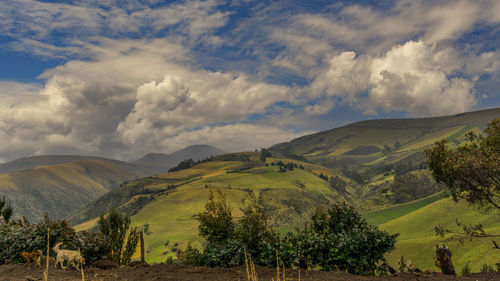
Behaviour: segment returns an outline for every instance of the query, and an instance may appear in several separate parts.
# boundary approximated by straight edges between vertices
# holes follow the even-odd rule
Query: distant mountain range
[[[207,157],[220,155],[226,153],[225,151],[209,145],[193,145],[180,150],[170,154],[154,153],[150,153],[139,159],[131,162],[130,163],[141,168],[145,170],[150,174],[164,173],[181,162],[182,161],[187,159],[191,159],[195,161],[201,160]]]
[[[30,220],[37,221],[47,212],[51,218],[61,218],[73,212],[127,181],[166,171],[188,157],[197,160],[224,152],[219,149],[206,145],[194,145],[170,154],[151,153],[136,161],[130,163],[101,157],[69,155],[46,155],[21,158],[0,165],[0,194],[12,202],[14,209],[14,217],[26,216]]]

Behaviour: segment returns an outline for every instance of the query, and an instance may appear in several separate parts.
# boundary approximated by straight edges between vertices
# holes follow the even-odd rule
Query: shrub
[[[202,254],[197,248],[193,247],[191,243],[188,243],[187,247],[178,257],[184,264],[188,264],[198,266],[206,265],[205,264],[204,258]],[[167,258],[167,262],[168,264],[168,260]]]
[[[25,262],[21,255],[22,251],[33,252],[40,249],[45,254],[47,250],[47,231],[50,227],[50,245],[51,247],[58,242],[63,242],[64,248],[76,250],[80,248],[82,244],[75,232],[64,220],[59,220],[53,221],[46,214],[39,224],[29,224],[26,219],[23,223],[10,221],[12,222],[0,225],[0,263],[6,263],[10,262],[17,263],[21,263]],[[56,254],[50,248],[51,256]]]
[[[283,260],[292,265],[296,265],[301,267],[318,266],[323,270],[344,270],[354,274],[374,274],[377,269],[377,263],[385,261],[384,254],[392,250],[396,241],[397,234],[391,235],[384,231],[379,230],[374,226],[369,225],[352,207],[344,203],[332,206],[328,210],[318,209],[312,217],[310,224],[300,231],[287,234],[285,243],[281,249],[284,255]]]
[[[111,251],[110,245],[102,234],[97,232],[91,232],[83,231],[77,234],[82,244],[81,253],[85,260],[87,264],[91,264],[95,261],[106,259],[109,259],[109,255]]]

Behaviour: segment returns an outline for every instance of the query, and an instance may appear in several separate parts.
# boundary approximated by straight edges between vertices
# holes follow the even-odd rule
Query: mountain
[[[145,172],[125,162],[96,157],[70,156],[37,156],[17,160],[1,165],[0,170],[5,173],[0,174],[0,195],[11,201],[14,209],[14,217],[26,216],[31,221],[38,221],[46,212],[52,218],[60,218],[65,216],[118,186],[125,181],[144,176]]]
[[[141,168],[145,170],[150,174],[155,174],[167,172],[170,168],[174,167],[182,161],[186,159],[191,159],[195,161],[201,160],[207,157],[214,156],[226,153],[226,152],[215,147],[208,145],[193,145],[180,150],[170,154],[154,153],[150,153],[139,159],[130,163]]]
[[[496,108],[449,116],[426,118],[367,120],[353,123],[345,126],[314,134],[300,137],[289,142],[282,143],[272,146],[271,150],[287,155],[294,154],[302,156],[313,162],[332,168],[341,168],[345,166],[368,163],[369,164],[393,163],[422,151],[426,147],[443,138],[456,143],[463,141],[465,133],[469,131],[481,131],[493,118],[500,118],[500,108]]]

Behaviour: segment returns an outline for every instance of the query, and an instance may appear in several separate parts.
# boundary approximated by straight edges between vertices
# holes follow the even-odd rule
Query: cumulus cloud
[[[415,116],[444,115],[463,112],[471,109],[476,102],[475,92],[473,86],[479,72],[468,72],[471,68],[476,70],[481,66],[488,63],[491,53],[483,54],[474,57],[474,63],[472,63],[470,55],[462,57],[460,53],[452,48],[439,49],[434,45],[427,44],[421,40],[407,42],[402,45],[395,46],[381,56],[362,55],[357,57],[354,52],[343,52],[331,59],[328,67],[321,72],[310,85],[310,89],[316,96],[339,99],[342,103],[357,107],[363,110],[368,114],[376,114],[380,110],[387,112],[406,112],[410,115]],[[486,68],[481,72],[495,71],[499,70],[496,65],[492,65],[490,69]]]
[[[159,83],[153,81],[142,85],[137,89],[136,103],[128,116],[117,126],[117,134],[124,143],[132,146],[138,144],[144,149],[158,149],[158,145],[163,140],[177,136],[185,131],[208,125],[229,122],[243,122],[250,116],[256,114],[264,114],[270,105],[281,101],[285,101],[289,98],[287,94],[289,88],[282,86],[272,85],[260,82],[253,81],[245,75],[237,75],[233,74],[202,71],[196,72],[177,72],[176,76],[168,75]]]
[[[183,146],[199,143],[216,143],[221,132],[226,136],[233,136],[229,131],[233,129],[239,132],[239,144],[226,140],[229,147],[220,146],[227,150],[231,147],[251,149],[255,146],[266,146],[276,140],[283,141],[286,137],[297,136],[294,132],[276,128],[276,133],[271,133],[271,126],[245,124],[253,115],[264,115],[273,104],[290,100],[289,87],[265,83],[242,73],[223,73],[189,68],[190,57],[181,46],[163,39],[145,40],[117,40],[97,38],[98,44],[85,46],[95,59],[88,61],[73,60],[45,72],[39,77],[46,81],[43,86],[9,82],[0,82],[0,88],[9,89],[0,94],[0,135],[3,141],[0,152],[5,155],[19,154],[21,150],[28,154],[71,153],[98,154],[127,159],[132,159],[150,151],[170,152]],[[270,138],[249,132],[243,135],[243,128],[254,129],[261,128]],[[16,88],[25,95],[15,94]],[[207,126],[212,129],[202,129]],[[196,139],[196,143],[189,142]]]
[[[483,75],[497,77],[500,69],[500,54],[493,48],[481,48],[480,42],[456,43],[457,38],[479,26],[496,27],[500,21],[500,4],[493,0],[464,1],[396,1],[385,9],[364,5],[339,5],[314,12],[309,9],[289,9],[281,4],[249,4],[245,1],[193,0],[170,3],[155,1],[82,0],[63,3],[31,0],[0,0],[0,31],[11,40],[4,48],[47,58],[64,59],[64,63],[39,75],[40,84],[0,81],[0,155],[10,158],[21,155],[57,153],[95,154],[131,160],[151,151],[171,152],[191,144],[208,143],[226,150],[245,150],[268,146],[309,132],[307,128],[328,129],[342,121],[325,118],[338,104],[368,114],[397,111],[414,116],[444,115],[470,110],[481,96],[474,87]],[[250,7],[241,18],[231,16],[241,11],[239,5]],[[303,1],[290,1],[293,7],[303,8]]]

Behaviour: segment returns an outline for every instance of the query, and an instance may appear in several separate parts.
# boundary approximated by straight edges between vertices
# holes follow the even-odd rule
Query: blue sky
[[[239,0],[177,1],[142,0],[132,1],[103,0],[59,1],[5,0],[0,3],[0,159],[5,161],[24,156],[46,154],[82,154],[99,155],[128,160],[138,158],[147,152],[172,152],[189,145],[205,143],[230,151],[251,150],[290,140],[301,135],[333,128],[353,121],[371,118],[417,117],[446,115],[500,106],[500,64],[498,47],[500,42],[500,2],[495,0],[313,1],[261,1]]]

